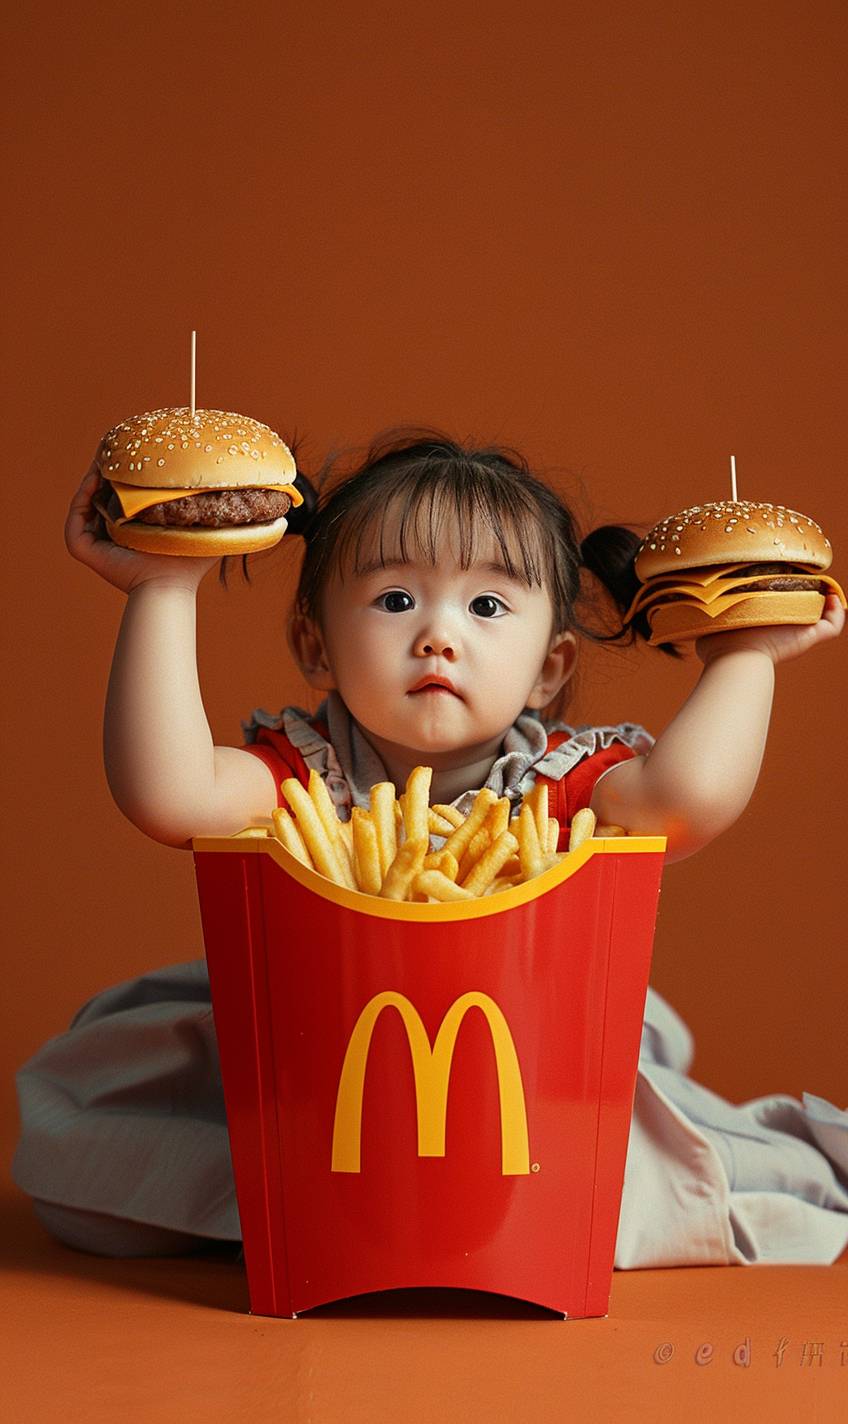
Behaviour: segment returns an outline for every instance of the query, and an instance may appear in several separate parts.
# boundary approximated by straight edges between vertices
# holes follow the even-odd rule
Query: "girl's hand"
[[[705,665],[726,653],[744,650],[760,651],[769,656],[774,664],[792,659],[837,636],[842,632],[847,617],[837,596],[830,592],[826,597],[822,614],[817,624],[772,626],[733,630],[704,636],[695,641],[695,653]]]
[[[134,551],[115,544],[105,533],[105,522],[92,502],[99,480],[98,469],[93,461],[72,499],[65,525],[65,543],[71,555],[92,569],[109,583],[127,593],[142,583],[154,580],[196,589],[207,572],[218,562],[217,558],[157,555]]]

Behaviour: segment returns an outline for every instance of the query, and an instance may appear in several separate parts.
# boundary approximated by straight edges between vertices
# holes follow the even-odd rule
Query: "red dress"
[[[633,748],[622,742],[614,742],[610,746],[583,757],[558,780],[537,776],[537,784],[547,784],[549,793],[549,814],[560,822],[560,850],[567,846],[567,831],[576,812],[589,805],[594,787],[603,772],[620,762],[631,759],[637,754]],[[280,783],[286,778],[295,777],[306,787],[310,771],[300,752],[283,732],[262,727],[258,730],[256,740],[242,748],[260,758],[269,768],[277,786],[278,806],[286,806]],[[569,739],[569,732],[557,731],[549,733],[547,751],[551,751]],[[326,725],[316,720],[313,724],[317,732],[328,741],[329,735]]]

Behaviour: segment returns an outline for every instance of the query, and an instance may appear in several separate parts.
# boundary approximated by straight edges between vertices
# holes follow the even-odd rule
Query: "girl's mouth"
[[[426,675],[409,689],[409,695],[416,695],[420,693],[445,695],[459,697],[460,695],[449,679],[438,675]]]

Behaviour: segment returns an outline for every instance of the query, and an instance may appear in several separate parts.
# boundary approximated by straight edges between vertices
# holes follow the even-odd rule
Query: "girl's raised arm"
[[[128,595],[110,674],[104,724],[104,756],[108,783],[118,806],[144,833],[165,844],[187,848],[195,834],[230,834],[267,815],[276,805],[276,790],[271,772],[261,761],[239,748],[215,747],[201,698],[196,659],[196,594],[201,581],[218,560],[143,554],[117,546],[99,532],[99,517],[91,502],[99,479],[92,465],[72,500],[64,532],[69,553]]]
[[[751,798],[763,759],[771,713],[775,664],[795,657],[842,632],[846,615],[835,595],[830,595],[817,625],[773,627],[731,631],[702,637],[695,648],[705,667],[696,687],[648,754],[612,767],[597,783],[590,803],[600,822],[623,825],[632,834],[662,834],[668,838],[667,857],[669,862],[690,856],[735,822]]]
[[[270,814],[277,802],[273,777],[265,764],[240,748],[214,746],[202,701],[196,663],[196,589],[179,583],[150,580],[138,585],[129,595],[114,655],[107,696],[104,726],[104,757],[108,782],[117,805],[144,833],[163,843],[188,849],[193,835],[233,833]]]

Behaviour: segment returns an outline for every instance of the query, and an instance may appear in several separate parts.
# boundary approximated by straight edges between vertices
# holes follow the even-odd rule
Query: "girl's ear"
[[[304,677],[311,687],[328,692],[336,687],[330,669],[323,638],[319,626],[305,615],[293,613],[288,620],[286,629],[288,645]]]
[[[538,677],[526,701],[526,706],[532,709],[540,709],[548,705],[573,674],[576,668],[578,653],[578,640],[573,632],[563,632],[554,637]]]

